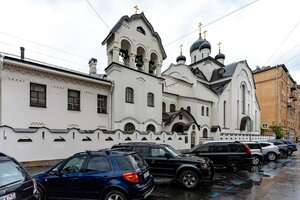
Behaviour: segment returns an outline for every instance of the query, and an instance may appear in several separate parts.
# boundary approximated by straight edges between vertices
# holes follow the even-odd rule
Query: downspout
[[[2,104],[2,73],[4,61],[4,54],[3,56],[0,52],[0,127],[2,124],[2,111],[3,113]]]
[[[111,106],[110,104],[111,109],[109,110],[111,110],[110,113],[111,111],[110,118],[110,129],[112,132],[113,126],[113,95],[114,87],[115,85],[113,81],[112,84],[110,91],[110,97],[111,103],[110,101]]]
[[[276,66],[276,125],[278,125],[278,63]]]

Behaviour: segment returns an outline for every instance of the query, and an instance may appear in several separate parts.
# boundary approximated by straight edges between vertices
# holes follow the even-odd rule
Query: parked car
[[[270,142],[259,142],[262,148],[262,152],[265,158],[270,161],[275,161],[280,155],[281,154],[279,150],[279,147]]]
[[[212,160],[215,166],[216,167],[220,167],[224,168],[225,167],[232,172],[236,173],[242,169],[251,170],[252,164],[252,159],[251,155],[252,155],[250,148],[246,145],[242,143],[235,141],[209,141],[198,145],[188,150],[182,152],[186,154],[195,156],[206,157]]]
[[[296,144],[294,144],[291,140],[285,139],[281,140],[289,147],[292,149],[291,155],[294,151],[297,151],[297,147]]]
[[[37,182],[37,187],[40,195],[39,199],[43,200],[46,199],[98,199],[112,200],[116,199],[120,200],[139,199],[143,199],[150,195],[154,188],[154,182],[153,177],[149,171],[149,167],[143,158],[139,154],[135,152],[108,150],[101,150],[97,151],[88,151],[74,154],[74,155],[62,161],[46,172],[38,174],[34,176]]]
[[[30,177],[30,176],[20,164],[13,158],[5,154],[1,153],[0,154],[0,200],[16,200],[14,199],[31,200],[36,199],[37,195],[37,189],[35,180]]]
[[[254,166],[255,164],[255,166],[259,164],[259,163],[263,161],[264,157],[263,152],[262,154],[262,149],[261,145],[257,142],[242,142],[245,144],[250,148],[252,156],[252,162]]]
[[[146,161],[150,167],[150,172],[156,177],[167,177],[172,178],[180,182],[184,187],[189,189],[194,188],[202,181],[209,181],[213,179],[214,173],[214,168],[213,164],[209,159],[187,156],[183,156],[175,151],[167,145],[163,145],[154,143],[144,143],[121,143],[113,146],[112,148],[125,148],[134,151],[138,152]]]
[[[273,141],[269,141],[271,142],[275,145],[278,146],[281,154],[281,157],[285,157],[292,154],[293,150],[293,149],[294,148],[290,147],[281,140],[271,140]]]

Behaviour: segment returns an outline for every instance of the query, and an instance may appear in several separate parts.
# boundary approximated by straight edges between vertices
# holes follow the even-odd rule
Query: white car
[[[254,142],[251,141],[247,142],[242,142],[245,144],[250,148],[252,157],[252,161],[253,165],[257,165],[264,159],[264,155],[263,154],[261,145],[257,142]]]
[[[265,158],[266,158],[270,161],[274,161],[275,160],[280,156],[280,152],[278,147],[272,143],[270,142],[259,142],[262,148],[262,152]]]

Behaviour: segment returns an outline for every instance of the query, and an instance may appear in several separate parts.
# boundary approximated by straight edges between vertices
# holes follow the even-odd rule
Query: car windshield
[[[175,157],[178,157],[180,155],[174,148],[169,146],[165,146],[165,147],[170,154]]]
[[[148,166],[144,159],[138,154],[136,153],[132,154],[130,154],[129,157],[131,160],[134,168],[136,169],[140,169],[145,170]]]
[[[192,152],[193,152],[199,148],[202,144],[199,144],[195,146],[189,150],[187,151]]]
[[[23,171],[17,164],[12,161],[3,161],[5,162],[0,162],[0,188],[19,182],[23,181],[26,179],[27,175]]]
[[[182,154],[173,147],[169,145],[164,146],[169,148],[168,149],[172,150],[175,154],[173,155],[177,154],[177,156]]]

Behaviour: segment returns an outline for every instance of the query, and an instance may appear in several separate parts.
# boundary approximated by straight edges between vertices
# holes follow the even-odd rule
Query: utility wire
[[[250,6],[252,4],[257,2],[259,0],[255,0],[235,10],[230,12],[223,16],[217,19],[212,21],[207,24],[206,24],[203,26],[201,27],[206,27],[214,23],[215,23],[220,20],[231,15],[240,10],[244,9],[246,7]],[[192,34],[193,33],[198,31],[198,29],[197,29],[195,30],[194,30],[182,36],[177,39],[170,42],[165,45],[166,46],[167,46],[184,38]]]
[[[296,45],[291,49],[290,49],[284,54],[278,58],[274,61],[276,63],[277,62],[284,57],[292,53],[292,51],[293,51],[299,47],[300,47],[300,43]]]
[[[102,22],[107,28],[109,31],[110,29],[106,23],[105,22],[100,15],[92,5],[89,1],[90,0],[86,0],[87,2],[94,11],[99,18]]]
[[[286,41],[290,36],[294,30],[295,30],[297,26],[300,22],[300,20],[298,20],[298,22],[296,24],[284,39],[278,47],[269,58],[266,62],[264,66],[266,66],[269,62],[271,59],[276,53],[280,48]]]

